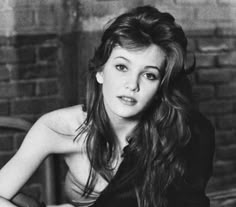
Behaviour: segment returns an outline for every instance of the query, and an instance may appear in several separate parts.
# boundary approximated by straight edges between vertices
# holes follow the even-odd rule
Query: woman
[[[209,207],[209,201],[204,192],[208,180],[212,172],[212,160],[214,149],[214,131],[210,123],[199,113],[194,110],[191,98],[191,92],[187,75],[188,71],[185,67],[187,40],[181,27],[175,23],[174,17],[167,13],[163,13],[150,6],[136,8],[116,18],[105,31],[93,58],[90,62],[87,92],[87,102],[85,106],[76,106],[51,112],[41,117],[28,133],[22,145],[16,154],[0,171],[0,206],[15,206],[10,201],[47,155],[54,153],[63,154],[69,170],[66,177],[65,188],[69,203],[60,206],[83,206],[104,207],[108,206],[147,207],[201,207]],[[16,175],[16,169],[21,173]]]

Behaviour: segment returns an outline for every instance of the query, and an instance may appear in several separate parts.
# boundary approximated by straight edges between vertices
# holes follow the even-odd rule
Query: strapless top
[[[70,203],[77,207],[88,207],[94,204],[95,200],[96,201],[100,194],[99,192],[94,191],[88,196],[82,196],[84,191],[84,185],[79,182],[69,171],[66,176],[65,183],[65,193],[67,198]]]

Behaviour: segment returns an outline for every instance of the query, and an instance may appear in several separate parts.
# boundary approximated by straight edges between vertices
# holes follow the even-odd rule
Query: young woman
[[[212,171],[212,161],[214,149],[214,131],[210,123],[199,113],[193,107],[190,85],[187,76],[188,71],[185,66],[187,40],[181,27],[175,23],[174,17],[167,13],[163,13],[150,6],[136,8],[116,18],[105,31],[93,58],[90,62],[89,67],[87,94],[87,102],[85,106],[80,105],[54,111],[43,116],[36,122],[27,135],[22,145],[16,154],[0,171],[0,206],[15,207],[11,200],[48,154],[57,153],[63,154],[69,169],[65,181],[65,191],[68,197],[68,203],[60,206],[121,207],[209,207],[209,200],[205,195],[205,188]]]

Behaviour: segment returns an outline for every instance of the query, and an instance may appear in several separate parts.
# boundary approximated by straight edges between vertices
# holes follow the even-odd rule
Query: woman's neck
[[[120,149],[122,149],[128,144],[127,141],[127,136],[133,131],[136,126],[138,122],[138,120],[134,119],[114,118],[116,119],[112,118],[111,120],[110,118],[111,124],[116,135],[117,136]]]

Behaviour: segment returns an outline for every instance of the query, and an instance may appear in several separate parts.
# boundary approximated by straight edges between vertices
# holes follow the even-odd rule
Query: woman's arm
[[[47,156],[52,153],[70,153],[78,150],[77,143],[73,142],[73,138],[76,133],[74,126],[76,125],[72,118],[75,117],[75,110],[62,109],[47,114],[43,116],[35,123],[26,136],[21,146],[17,152],[10,160],[0,171],[0,197],[2,197],[0,200],[0,206],[13,207],[11,206],[15,206],[6,201],[9,200],[15,195],[31,176]]]
[[[0,197],[0,206],[3,207],[17,207],[17,206],[13,204],[6,199],[2,197]]]
[[[28,133],[25,138],[21,146],[17,152],[10,160],[0,171],[0,196],[10,200],[26,182],[37,168],[38,168],[41,163],[52,150],[48,137],[49,135],[48,131],[40,118],[33,126]]]

